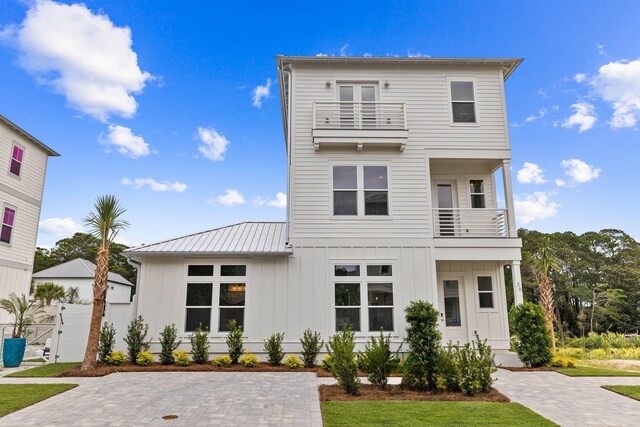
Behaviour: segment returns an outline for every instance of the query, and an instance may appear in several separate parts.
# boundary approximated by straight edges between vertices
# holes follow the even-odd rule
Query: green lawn
[[[57,363],[47,364],[36,367],[33,368],[15,372],[6,376],[8,377],[55,377],[61,372],[68,369],[79,366],[82,363],[78,362],[73,362],[69,363]]]
[[[53,396],[78,386],[75,384],[0,384],[0,417],[19,410]]]
[[[601,387],[608,390],[609,390],[630,398],[640,401],[640,385],[633,385],[629,386],[623,385],[606,385]]]
[[[640,372],[628,371],[605,368],[601,368],[585,366],[579,366],[575,368],[558,369],[557,372],[568,376],[575,377],[595,376],[596,377],[640,377]]]
[[[426,425],[435,426],[474,426],[478,425],[507,426],[555,426],[555,424],[523,406],[516,403],[468,402],[427,402],[405,401],[355,401],[349,402],[335,401],[321,402],[324,425],[328,427],[335,426],[422,426]]]

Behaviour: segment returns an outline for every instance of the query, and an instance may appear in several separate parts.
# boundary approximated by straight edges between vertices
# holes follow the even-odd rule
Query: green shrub
[[[182,350],[177,350],[173,352],[173,356],[176,365],[183,367],[189,366],[189,365],[191,361],[189,355],[186,351]]]
[[[588,352],[588,357],[591,359],[606,359],[610,356],[607,350],[601,348],[597,348]]]
[[[408,325],[406,339],[409,345],[409,353],[405,365],[401,386],[407,388],[422,391],[437,389],[437,368],[440,350],[441,335],[438,329],[438,321],[439,313],[430,303],[423,301],[412,301],[405,310],[406,320]]]
[[[143,317],[139,316],[138,318],[133,320],[129,325],[127,329],[127,334],[124,340],[127,345],[127,351],[129,359],[132,363],[136,363],[137,354],[143,351],[147,351],[149,348],[149,341],[145,341],[148,331],[148,325],[144,323]]]
[[[294,355],[290,355],[286,357],[285,362],[284,362],[287,367],[291,369],[297,369],[303,367],[303,362],[298,356]]]
[[[221,367],[226,367],[230,366],[232,362],[231,358],[227,355],[223,355],[215,358],[212,363],[216,366]]]
[[[552,367],[571,368],[575,368],[577,364],[576,359],[570,357],[558,356],[554,356],[550,364]]]
[[[127,358],[124,352],[122,351],[113,351],[105,358],[105,362],[110,365],[119,366],[123,365],[127,362]]]
[[[489,393],[493,382],[492,373],[496,371],[494,367],[494,357],[492,354],[491,346],[487,345],[487,340],[481,341],[477,335],[474,343],[471,347],[473,352],[468,354],[467,363],[460,366],[461,380],[460,387],[463,393],[471,396],[480,393]]]
[[[147,351],[143,351],[139,353],[138,354],[136,358],[136,364],[142,366],[147,366],[151,364],[154,360],[152,353],[151,353]]]
[[[437,383],[438,389],[442,391],[459,392],[461,379],[460,369],[459,365],[460,353],[459,349],[449,342],[446,348],[440,352],[438,360],[438,368]]]
[[[321,334],[318,332],[314,332],[309,329],[306,329],[303,334],[303,336],[300,340],[302,345],[302,358],[304,362],[304,366],[310,368],[314,367],[316,363],[317,356],[324,345],[324,342],[321,338]]]
[[[331,358],[330,367],[331,373],[338,382],[339,386],[348,394],[355,395],[359,395],[360,381],[358,377],[357,364],[354,349],[355,345],[354,336],[354,332],[347,328],[332,336],[327,345],[327,350]]]
[[[227,325],[229,331],[227,336],[226,343],[229,349],[229,355],[231,359],[233,364],[238,363],[239,357],[243,354],[244,350],[243,345],[243,331],[242,326],[237,325],[236,320],[230,320]]]
[[[189,337],[192,348],[193,361],[198,364],[203,364],[208,361],[209,347],[209,331],[207,327],[203,328],[201,323],[196,329]]]
[[[584,357],[586,353],[580,348],[560,348],[556,349],[556,356],[575,358],[576,358],[580,359]]]
[[[391,351],[390,337],[389,333],[386,338],[381,330],[379,338],[374,337],[370,337],[365,346],[365,351],[359,354],[359,365],[363,371],[367,373],[367,378],[372,384],[384,389],[387,383],[389,374],[399,365],[399,357],[398,355],[400,348],[394,352]]]
[[[325,354],[325,355],[321,363],[321,367],[327,371],[331,371],[332,358],[329,354]]]
[[[105,322],[102,327],[100,331],[99,337],[98,358],[99,362],[105,363],[107,357],[113,350],[115,343],[115,337],[116,331],[113,324],[108,324]]]
[[[265,342],[264,346],[264,350],[268,355],[268,361],[271,365],[276,366],[280,365],[284,356],[284,352],[282,347],[282,343],[284,338],[284,333],[277,333],[271,335],[269,339]]]
[[[256,356],[247,349],[244,354],[240,357],[239,358],[239,362],[244,365],[244,366],[249,368],[257,366],[259,363],[257,356]]]
[[[181,343],[181,341],[176,342],[177,336],[177,330],[174,324],[170,325],[166,325],[163,330],[160,334],[160,339],[161,351],[159,357],[161,364],[165,365],[172,364],[175,362],[173,355],[173,353],[178,347]]]
[[[517,352],[520,359],[526,366],[537,367],[548,365],[551,360],[551,338],[544,317],[544,310],[540,305],[529,302],[525,302],[517,306],[512,307],[509,314],[511,326],[518,338],[517,348]]]

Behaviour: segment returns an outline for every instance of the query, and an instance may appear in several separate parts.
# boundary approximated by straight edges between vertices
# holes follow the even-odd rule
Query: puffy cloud
[[[253,101],[253,106],[257,108],[261,108],[263,98],[268,98],[270,95],[270,90],[272,83],[271,79],[268,78],[265,85],[259,85],[253,89],[252,93]]]
[[[137,178],[133,180],[124,177],[121,181],[122,184],[126,186],[130,186],[135,189],[141,189],[145,186],[147,186],[154,192],[183,192],[187,189],[187,185],[183,183],[177,182],[172,183],[168,181],[159,182],[151,178]]]
[[[570,159],[561,161],[561,166],[565,169],[565,173],[570,179],[572,185],[585,183],[595,179],[599,176],[602,170],[594,167],[578,159]]]
[[[532,183],[537,184],[541,184],[547,182],[544,178],[543,170],[538,165],[533,163],[525,162],[523,168],[519,170],[517,174],[517,178],[518,182],[525,184],[530,184]]]
[[[635,126],[640,115],[640,59],[631,61],[625,61],[611,62],[600,67],[598,73],[590,82],[596,94],[604,101],[610,103],[614,111],[609,125],[614,128],[633,127]]]
[[[220,161],[224,159],[224,155],[228,146],[230,143],[224,136],[219,134],[215,129],[199,127],[198,130],[198,135],[201,142],[198,148],[199,152],[203,154],[208,159],[216,161]]]
[[[597,119],[595,112],[595,107],[591,104],[587,102],[579,102],[570,106],[574,110],[574,114],[567,119],[562,123],[562,127],[567,128],[572,128],[577,125],[579,132],[587,131],[593,127]]]
[[[76,222],[72,217],[61,218],[53,217],[55,218],[50,218],[40,221],[39,226],[39,230],[44,233],[52,235],[56,237],[64,237],[72,235],[77,232],[82,231],[82,226]]]
[[[125,127],[118,125],[110,125],[107,139],[101,139],[102,144],[115,147],[118,152],[123,155],[135,158],[146,156],[150,153],[149,145],[145,143],[143,137],[133,134],[130,128]]]
[[[151,74],[140,69],[137,55],[132,49],[131,30],[127,27],[117,27],[106,14],[92,12],[83,4],[68,5],[49,0],[36,0],[32,5],[21,25],[6,27],[2,33],[3,40],[19,50],[19,64],[40,83],[50,86],[57,92],[63,95],[72,107],[102,121],[106,121],[110,115],[115,114],[128,118],[135,114],[137,107],[136,99],[131,95],[140,93],[148,80],[153,79]]]
[[[574,76],[574,80],[578,83],[581,83],[586,80],[586,75],[582,73],[579,73]]]
[[[266,200],[260,197],[256,197],[254,200],[254,204],[258,206],[264,206],[264,205],[276,207],[282,209],[286,208],[287,204],[287,195],[281,192],[278,192],[275,198],[270,200]]]
[[[566,181],[562,179],[557,179],[553,182],[555,182],[556,186],[561,187],[563,187],[567,185]]]
[[[560,205],[557,203],[549,200],[548,194],[544,192],[536,192],[521,198],[516,198],[514,201],[515,212],[517,221],[523,225],[527,224],[533,221],[556,216]]]
[[[216,201],[220,204],[228,206],[240,205],[245,203],[245,199],[243,195],[234,189],[227,189],[224,195],[221,195],[216,198]]]

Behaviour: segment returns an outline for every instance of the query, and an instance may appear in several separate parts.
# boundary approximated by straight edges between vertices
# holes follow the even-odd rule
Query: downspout
[[[138,310],[138,298],[140,293],[139,282],[140,284],[141,266],[141,261],[134,259],[128,256],[126,258],[128,264],[135,268],[137,271],[135,287],[136,291],[134,295],[134,314],[133,319],[137,318]]]
[[[279,69],[280,72],[287,75],[288,92],[286,122],[287,130],[286,134],[287,156],[287,196],[286,219],[286,245],[290,247],[290,210],[291,202],[290,204],[291,194],[291,159],[292,155],[291,152],[292,148],[291,141],[291,116],[292,94],[292,75],[290,69],[291,65],[289,64]]]

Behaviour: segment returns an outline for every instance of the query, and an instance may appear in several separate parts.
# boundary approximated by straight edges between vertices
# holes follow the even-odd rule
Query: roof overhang
[[[289,251],[283,252],[212,252],[190,251],[173,251],[169,252],[159,251],[123,251],[121,252],[124,256],[136,259],[142,256],[171,256],[194,257],[219,258],[230,258],[255,257],[289,256],[293,254],[293,250]]]
[[[53,156],[56,157],[61,155],[34,137],[14,123],[5,117],[0,114],[0,122],[14,131],[32,143],[38,146],[44,150],[49,156]]]

